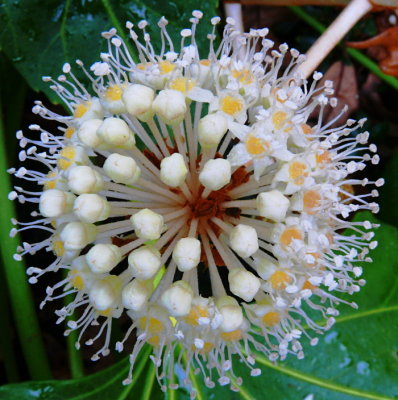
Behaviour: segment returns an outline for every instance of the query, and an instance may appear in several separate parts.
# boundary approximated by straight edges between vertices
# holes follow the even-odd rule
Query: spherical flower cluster
[[[322,75],[314,72],[312,84],[301,78],[298,68],[305,57],[284,44],[275,49],[264,28],[242,34],[235,30],[233,20],[227,19],[221,44],[215,49],[215,30],[220,18],[212,18],[213,32],[209,34],[210,49],[207,58],[200,58],[194,34],[202,14],[194,10],[191,29],[183,29],[180,52],[176,52],[166,29],[167,19],[160,19],[161,51],[156,55],[143,20],[136,29],[130,21],[126,24],[140,60],[134,58],[114,28],[102,34],[110,46],[88,73],[81,61],[76,62],[92,82],[92,93],[84,88],[66,63],[58,80],[45,77],[73,115],[59,116],[37,101],[32,112],[60,124],[61,135],[32,124],[31,128],[40,137],[33,139],[17,133],[22,149],[19,159],[40,163],[48,172],[19,168],[9,172],[43,187],[38,193],[16,187],[9,198],[38,204],[39,211],[31,213],[35,221],[22,223],[10,233],[36,228],[50,234],[46,239],[19,247],[16,259],[43,249],[54,253],[56,259],[46,268],[29,267],[31,284],[46,272],[67,271],[62,280],[47,289],[44,303],[73,293],[75,299],[56,312],[59,324],[79,309],[77,321],[68,321],[68,331],[80,330],[78,345],[87,327],[97,325],[99,334],[85,343],[103,339],[103,345],[92,357],[93,361],[108,354],[112,321],[126,313],[132,323],[124,338],[117,343],[116,350],[121,351],[128,336],[136,335],[129,374],[124,383],[131,382],[134,362],[145,342],[153,346],[152,360],[157,368],[157,377],[163,389],[179,387],[171,380],[176,363],[182,363],[186,374],[182,384],[190,388],[189,369],[202,374],[206,386],[213,387],[216,381],[237,391],[242,379],[234,374],[233,355],[237,355],[255,377],[262,371],[254,366],[256,352],[262,352],[272,361],[284,359],[288,354],[304,357],[300,339],[305,336],[313,346],[318,341],[309,331],[319,334],[333,325],[339,303],[355,304],[341,299],[341,294],[357,292],[363,284],[361,263],[371,261],[367,254],[375,245],[371,222],[352,222],[348,219],[357,210],[377,211],[377,190],[365,191],[368,185],[381,186],[382,180],[374,182],[349,176],[364,169],[366,161],[377,165],[376,146],[367,144],[369,133],[356,133],[364,121],[348,120],[344,126],[336,127],[335,120],[323,124],[324,107],[336,105],[331,82],[318,83]]]

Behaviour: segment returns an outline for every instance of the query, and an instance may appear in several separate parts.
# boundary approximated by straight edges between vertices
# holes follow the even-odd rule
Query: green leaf
[[[42,82],[41,76],[59,76],[64,61],[73,63],[75,59],[81,59],[87,67],[99,59],[100,52],[106,50],[106,41],[101,37],[100,33],[113,27],[117,28],[120,35],[126,39],[125,21],[129,20],[135,23],[145,18],[149,23],[148,31],[155,42],[159,42],[159,33],[157,22],[162,15],[169,20],[168,30],[178,50],[180,41],[179,31],[190,26],[191,12],[199,6],[196,0],[175,1],[139,0],[131,1],[125,0],[67,1],[49,0],[44,3],[38,0],[5,0],[0,7],[0,45],[9,58],[13,61],[16,67],[32,88],[37,91],[42,91],[55,102],[59,101],[47,84]],[[200,9],[204,12],[204,16],[198,28],[197,41],[204,55],[208,50],[207,33],[211,32],[210,18],[217,14],[217,0],[210,0],[200,4]],[[130,45],[131,50],[135,46]]]

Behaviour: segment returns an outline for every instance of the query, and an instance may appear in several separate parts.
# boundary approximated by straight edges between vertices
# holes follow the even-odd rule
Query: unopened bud
[[[40,212],[44,217],[48,217],[52,218],[54,217],[58,217],[71,211],[72,209],[75,196],[71,193],[56,189],[51,189],[44,191],[40,197],[40,201],[39,206]]]
[[[114,182],[118,183],[122,183],[130,185],[134,184],[140,176],[140,169],[134,159],[128,156],[124,156],[117,153],[112,153],[106,160],[103,166],[105,172]]]
[[[78,136],[81,142],[88,146],[92,148],[96,148],[101,145],[102,141],[100,137],[96,134],[99,127],[103,121],[100,119],[91,119],[82,123],[78,130]]]
[[[162,181],[166,184],[171,187],[177,187],[181,185],[185,180],[188,170],[185,164],[184,159],[182,155],[178,153],[175,153],[170,156],[162,159],[160,166],[160,177]]]
[[[137,237],[149,240],[154,240],[159,238],[163,230],[164,226],[164,221],[163,216],[154,212],[149,209],[144,209],[133,215],[130,219],[135,230]]]
[[[67,176],[69,188],[76,194],[91,193],[95,193],[103,189],[103,180],[101,176],[97,171],[92,168],[88,166],[75,166],[69,170],[68,176]]]
[[[120,250],[118,246],[111,244],[97,244],[92,247],[86,255],[86,260],[92,272],[97,273],[107,273],[111,271],[115,266],[119,264],[122,258]]]
[[[280,191],[276,190],[270,190],[272,191],[260,193],[257,197],[256,202],[257,209],[261,216],[275,221],[282,221],[285,217],[290,204],[289,199],[283,195]]]
[[[259,248],[257,232],[253,227],[246,225],[242,224],[238,224],[231,230],[229,238],[231,247],[239,256],[243,258],[247,258],[251,256],[256,253]]]
[[[89,223],[79,222],[69,222],[63,229],[60,234],[60,238],[66,250],[80,250],[82,249],[95,239],[96,234],[97,230],[95,225]]]
[[[194,268],[198,265],[200,261],[201,251],[201,242],[195,238],[187,237],[179,240],[175,246],[173,252],[172,257],[177,266],[180,271],[188,271]]]
[[[237,296],[248,302],[252,301],[254,297],[257,293],[261,285],[260,280],[252,273],[244,269],[240,269],[236,268],[229,272],[228,279],[231,292]]]
[[[159,270],[161,266],[161,259],[159,251],[153,247],[147,246],[143,246],[129,253],[128,260],[129,268],[132,273],[136,278],[145,280],[153,278]]]
[[[76,199],[74,203],[73,210],[80,219],[85,222],[93,223],[104,220],[108,218],[110,213],[110,208],[107,200],[103,197],[96,194],[82,194]]]
[[[218,146],[222,138],[226,132],[228,128],[226,119],[223,115],[219,114],[209,114],[199,120],[198,131],[198,138],[200,145],[204,148],[212,148]]]
[[[118,147],[129,148],[133,147],[135,143],[134,135],[125,121],[119,118],[110,117],[105,119],[97,131],[97,135],[104,141],[108,144],[112,146]]]
[[[154,90],[146,86],[138,84],[131,84],[123,91],[122,99],[127,109],[128,113],[144,121],[148,120],[153,114],[152,109],[152,105],[155,95]]]
[[[170,89],[166,89],[159,92],[154,101],[153,102],[152,107],[156,114],[167,124],[174,125],[178,125],[184,119],[187,108],[185,97],[180,91]]]
[[[199,179],[205,188],[209,189],[213,191],[217,191],[229,183],[231,179],[231,166],[229,161],[221,158],[213,159],[207,161],[199,175]]]
[[[231,332],[236,330],[242,325],[243,321],[243,314],[242,310],[237,301],[233,298],[229,296],[224,296],[216,299],[216,305],[220,313],[223,318],[223,320],[220,326],[220,329],[225,332]]]
[[[90,289],[89,296],[90,301],[96,309],[100,311],[104,311],[116,306],[120,298],[120,294],[122,285],[122,281],[120,277],[115,275],[110,275],[99,281],[94,282]]]
[[[135,279],[125,286],[122,291],[122,300],[123,304],[126,309],[136,311],[140,311],[148,300],[152,291],[152,285],[150,282],[137,279]]]
[[[193,298],[193,293],[192,289],[188,283],[182,280],[175,282],[165,291],[161,297],[161,302],[167,309],[172,316],[177,317],[188,315],[190,311]]]

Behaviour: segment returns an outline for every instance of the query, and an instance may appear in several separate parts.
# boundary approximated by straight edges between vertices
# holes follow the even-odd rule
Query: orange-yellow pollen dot
[[[84,281],[82,277],[77,269],[74,269],[69,272],[69,274],[70,282],[75,289],[80,290],[84,289],[85,285],[84,286]]]
[[[313,291],[318,288],[316,286],[312,284],[307,280],[308,281],[305,281],[303,285],[303,289],[308,289]]]
[[[151,317],[149,317],[149,321],[147,317],[141,317],[138,321],[138,325],[140,329],[144,330],[147,329],[149,333],[153,335],[156,334],[163,332],[164,328],[164,326],[162,322],[155,318]]]
[[[312,134],[313,132],[312,128],[307,124],[302,124],[301,127],[304,134],[309,135],[307,134]]]
[[[321,199],[321,195],[317,191],[313,190],[309,190],[304,193],[303,197],[303,201],[304,211],[308,213],[309,214],[314,214],[315,210],[314,209],[318,207],[320,204]]]
[[[75,128],[70,126],[70,127],[67,128],[64,133],[64,136],[69,139],[72,137],[75,132]]]
[[[262,317],[263,324],[269,327],[270,327],[274,326],[280,322],[280,315],[279,313],[274,311],[271,311],[267,313]]]
[[[49,179],[45,181],[43,185],[45,190],[52,189],[53,189],[56,187],[57,179],[55,179],[57,176],[56,172],[49,172],[46,178]]]
[[[52,245],[52,249],[53,251],[57,257],[61,257],[64,255],[65,251],[64,245],[62,241],[60,240],[55,240]]]
[[[211,60],[207,59],[203,59],[199,61],[200,64],[205,66],[209,66],[211,64]]]
[[[74,112],[73,116],[76,118],[80,118],[88,111],[90,104],[89,102],[85,103],[81,103],[76,106]]]
[[[154,346],[158,346],[160,342],[160,339],[158,335],[155,335],[151,337],[147,340],[150,345]]]
[[[276,129],[281,129],[284,125],[287,119],[287,113],[286,113],[282,111],[278,111],[272,114],[272,121]]]
[[[308,176],[309,175],[307,165],[301,162],[296,161],[296,162],[291,163],[289,166],[289,173],[290,179],[294,181],[294,183],[298,185],[302,185],[304,182],[304,178]]]
[[[171,72],[175,69],[176,65],[169,61],[162,61],[158,63],[159,69],[161,74],[163,75],[167,74]]]
[[[303,240],[303,235],[301,231],[298,228],[294,227],[289,227],[284,230],[280,237],[280,243],[284,246],[290,246],[293,240]]]
[[[220,107],[223,112],[229,115],[233,116],[240,112],[243,108],[244,107],[242,99],[238,99],[228,95],[224,97],[223,97],[220,102]]]
[[[232,70],[231,73],[233,77],[243,84],[246,85],[253,83],[254,79],[254,74],[253,76],[252,72],[247,69],[242,69],[244,70]]]
[[[194,326],[198,326],[199,324],[198,319],[201,318],[208,318],[209,314],[208,310],[204,307],[200,306],[193,306],[190,311],[190,312],[185,318],[185,322],[189,324]]]
[[[101,316],[108,317],[109,317],[111,313],[111,310],[112,309],[108,308],[104,310],[96,310],[97,314]]]
[[[117,101],[121,100],[123,92],[123,89],[118,85],[114,85],[107,88],[105,94],[105,98],[109,101]]]
[[[316,162],[319,164],[324,164],[330,162],[331,160],[330,152],[326,150],[325,150],[320,153],[317,153],[316,156]]]
[[[67,146],[60,151],[59,156],[60,156],[57,163],[59,168],[63,170],[69,168],[75,158],[76,152],[75,148],[71,146]]]
[[[283,271],[277,271],[273,273],[269,279],[269,281],[273,289],[277,290],[281,290],[283,289],[292,282],[292,278],[290,275]]]
[[[185,78],[186,77],[181,77],[173,80],[170,84],[170,88],[174,90],[181,91],[179,92],[185,93],[191,90],[195,86],[195,82],[193,80]]]
[[[221,338],[225,340],[226,341],[237,341],[241,339],[242,337],[242,331],[238,329],[231,332],[223,332],[220,334]]]
[[[246,140],[245,143],[246,149],[249,154],[254,155],[259,155],[264,153],[270,147],[269,142],[265,141],[250,134]]]

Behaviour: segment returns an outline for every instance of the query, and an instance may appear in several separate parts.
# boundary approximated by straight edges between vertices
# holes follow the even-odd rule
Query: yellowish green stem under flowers
[[[345,51],[353,58],[358,62],[368,69],[374,74],[394,88],[398,90],[398,81],[395,77],[388,75],[384,74],[380,69],[377,64],[361,52],[355,49],[345,48]],[[289,9],[293,12],[299,17],[316,30],[321,33],[325,32],[326,27],[317,20],[312,16],[300,7],[296,6],[290,6]]]
[[[2,122],[2,115],[0,115],[0,196],[2,207],[2,211],[0,214],[0,249],[4,271],[10,294],[10,301],[12,306],[17,329],[22,349],[30,375],[32,379],[49,379],[51,374],[46,354],[44,348],[30,290],[27,282],[24,263],[13,260],[13,256],[15,249],[19,244],[19,240],[17,237],[11,238],[8,233],[12,227],[10,221],[15,215],[13,204],[7,198],[8,194],[11,190],[10,179],[7,172],[7,159],[5,146],[6,140],[4,129]]]

